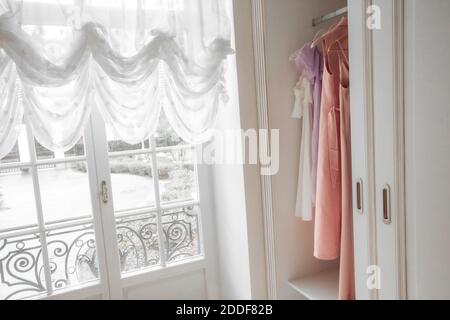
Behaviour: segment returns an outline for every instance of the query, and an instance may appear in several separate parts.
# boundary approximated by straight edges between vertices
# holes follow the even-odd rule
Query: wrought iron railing
[[[95,242],[95,238],[92,224],[83,224],[76,227],[47,231],[46,236],[52,286],[54,290],[94,281],[99,278],[99,272]],[[39,234],[33,233],[24,236],[0,240],[0,299],[15,299],[26,298],[46,293],[44,265],[42,247],[40,241]],[[156,213],[151,213],[142,215],[117,219],[117,238],[122,272],[134,271],[158,265],[160,260]],[[200,255],[200,247],[198,217],[195,206],[168,210],[162,215],[162,222],[166,260],[168,264]]]

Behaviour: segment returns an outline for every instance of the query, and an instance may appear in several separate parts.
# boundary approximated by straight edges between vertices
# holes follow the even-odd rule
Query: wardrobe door
[[[373,75],[374,144],[375,178],[375,204],[377,243],[377,263],[380,279],[380,286],[378,292],[378,299],[398,299],[405,298],[404,235],[403,206],[404,202],[402,198],[403,190],[403,109],[402,92],[403,72],[402,68],[403,56],[402,50],[403,10],[403,1],[381,0],[375,0],[371,3],[380,9],[381,27],[372,31]]]
[[[371,89],[371,72],[370,33],[366,26],[366,1],[349,1],[348,5],[349,27],[350,82],[350,92],[352,155],[353,206],[353,222],[355,265],[355,276],[356,298],[365,300],[376,298],[376,291],[367,286],[367,273],[369,266],[375,264],[375,240],[374,215],[372,195],[374,187],[368,182],[373,181],[369,168],[373,166],[373,160],[370,156],[373,152],[373,142],[367,137],[373,137],[373,127],[371,123],[372,116]]]

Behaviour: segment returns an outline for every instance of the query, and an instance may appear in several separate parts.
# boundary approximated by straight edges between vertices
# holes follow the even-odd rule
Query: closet
[[[320,29],[326,29],[339,20],[330,20],[316,27],[312,27],[312,19],[345,7],[347,1],[339,0],[286,0],[280,1],[264,0],[262,1],[251,1],[253,8],[257,4],[263,6],[261,10],[253,14],[253,33],[264,38],[263,44],[254,43],[253,47],[256,67],[262,66],[266,76],[264,90],[267,94],[267,113],[269,128],[279,130],[280,141],[279,170],[277,174],[269,177],[271,194],[263,208],[272,207],[272,218],[265,221],[265,239],[269,239],[265,244],[266,259],[265,272],[267,276],[268,298],[294,299],[314,298],[318,281],[312,281],[311,293],[300,292],[292,287],[297,279],[301,280],[325,271],[328,277],[319,277],[319,282],[325,282],[337,287],[337,277],[338,265],[336,261],[321,261],[313,257],[314,223],[305,222],[294,216],[299,162],[301,131],[301,121],[291,118],[292,108],[294,101],[293,89],[299,77],[294,65],[288,58],[306,43],[311,41]],[[323,286],[327,294],[337,295],[337,291]],[[270,243],[270,228],[273,229],[273,244]],[[239,73],[239,57],[240,47],[236,47]],[[307,285],[299,289],[304,291],[311,287]],[[268,192],[263,190],[263,200]],[[257,96],[265,96],[260,91]],[[238,92],[241,97],[244,93]],[[264,48],[263,51],[256,48]]]
[[[450,298],[450,255],[449,244],[450,216],[448,212],[450,188],[450,143],[450,116],[449,65],[450,39],[443,36],[445,30],[450,30],[450,2],[443,0],[422,1],[418,0],[329,1],[285,0],[283,5],[264,0],[264,27],[269,126],[280,129],[280,172],[271,178],[274,248],[273,271],[276,276],[268,282],[269,289],[273,285],[278,299],[337,299],[339,266],[339,261],[319,261],[313,257],[314,235],[314,223],[302,221],[294,216],[300,142],[301,122],[291,118],[292,90],[298,77],[291,62],[285,61],[291,53],[313,38],[319,29],[326,29],[346,13],[348,17],[350,76],[350,87],[354,256],[356,299],[409,299]],[[323,20],[329,21],[318,25]]]

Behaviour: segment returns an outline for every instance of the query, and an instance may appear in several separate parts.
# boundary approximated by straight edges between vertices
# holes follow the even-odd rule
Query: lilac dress
[[[313,121],[312,144],[312,161],[311,184],[311,200],[314,206],[316,202],[317,174],[318,154],[319,133],[320,113],[322,85],[323,67],[323,58],[321,53],[316,47],[312,48],[310,43],[307,43],[298,51],[295,60],[296,67],[300,73],[304,73],[313,87]]]

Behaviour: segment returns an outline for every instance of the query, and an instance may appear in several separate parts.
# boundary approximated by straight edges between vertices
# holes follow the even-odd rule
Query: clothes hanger
[[[322,40],[326,37],[337,31],[339,28],[344,27],[348,27],[343,24],[347,22],[347,17],[342,17],[339,22],[332,26],[330,30],[318,38],[314,40],[312,44],[311,45],[312,48],[317,46],[321,41]]]
[[[316,46],[314,44],[315,42],[318,38],[319,34],[322,32],[324,32],[324,29],[320,29],[315,35],[311,43],[310,47],[313,48]]]
[[[326,31],[323,29],[319,29],[321,30],[318,30],[314,37],[312,42],[311,43],[310,47],[313,48],[314,48],[313,43],[317,37],[318,37],[320,33]],[[300,50],[301,49],[297,50],[292,54],[289,57],[289,61],[291,62],[295,60],[297,55]]]
[[[348,35],[346,34],[341,37],[335,40],[332,44],[329,45],[329,49],[328,52],[339,51],[348,51]],[[338,43],[339,42],[343,40],[347,40],[347,45],[346,49],[345,46],[343,49],[340,45],[338,48],[335,47]]]

